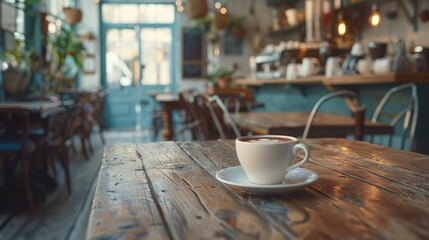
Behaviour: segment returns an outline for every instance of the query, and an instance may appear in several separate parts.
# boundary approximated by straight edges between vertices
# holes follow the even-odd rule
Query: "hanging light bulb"
[[[216,2],[215,4],[215,8],[219,10],[222,6],[223,5],[219,2]]]
[[[371,26],[375,27],[379,25],[380,25],[381,21],[381,16],[376,3],[373,3],[372,8],[371,14],[369,18],[369,22]]]
[[[178,12],[183,12],[184,10],[184,9],[183,5],[179,5],[177,8]]]
[[[347,31],[347,27],[345,22],[342,17],[342,13],[341,15],[340,13],[338,22],[337,27],[337,31],[340,36],[346,35],[345,34]]]

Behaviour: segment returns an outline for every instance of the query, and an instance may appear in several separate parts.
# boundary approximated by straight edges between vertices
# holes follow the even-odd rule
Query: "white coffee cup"
[[[391,65],[392,59],[389,57],[384,57],[386,58],[381,58],[374,60],[373,67],[373,72],[376,74],[383,74],[391,72]]]
[[[300,66],[298,65],[300,64],[294,63],[290,63],[287,65],[286,72],[286,79],[289,80],[296,79],[298,76],[298,70]]]
[[[298,139],[290,136],[274,135],[256,135],[254,136],[246,136],[237,138],[235,142],[236,144],[236,151],[239,161],[249,180],[251,182],[255,184],[278,184],[282,183],[284,178],[288,172],[302,165],[308,161],[310,156],[309,148],[304,144],[298,142]],[[304,153],[304,158],[297,163],[292,164],[296,154],[299,149],[302,149]]]
[[[300,76],[304,77],[316,74],[320,71],[321,66],[319,60],[316,58],[306,57],[302,59],[302,64],[300,70],[299,69]]]
[[[342,74],[342,63],[343,59],[340,57],[328,57],[327,62],[326,60],[325,75],[326,77],[339,76],[343,75]]]
[[[372,68],[373,64],[371,60],[372,59],[366,58],[359,60],[356,66],[357,72],[358,70],[359,74],[365,75],[366,74],[371,74],[372,72]]]
[[[356,42],[352,45],[351,54],[353,56],[363,56],[365,54],[364,49],[362,43],[358,42]]]

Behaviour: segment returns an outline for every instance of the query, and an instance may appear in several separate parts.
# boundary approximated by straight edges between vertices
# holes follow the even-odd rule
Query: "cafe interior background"
[[[401,71],[428,71],[421,58],[427,58],[429,49],[429,25],[427,14],[429,3],[424,0],[379,0],[375,1],[357,0],[322,0],[318,1],[270,0],[171,1],[33,0],[1,0],[1,40],[0,49],[2,58],[2,101],[9,99],[6,92],[7,68],[17,64],[8,54],[22,47],[25,56],[33,55],[34,62],[31,69],[26,68],[30,78],[22,95],[31,96],[58,91],[61,84],[67,87],[82,89],[104,88],[109,90],[104,109],[105,127],[115,129],[151,129],[151,113],[156,104],[150,92],[168,92],[191,88],[204,91],[211,84],[207,79],[215,73],[221,71],[234,71],[232,77],[237,80],[251,81],[286,78],[287,64],[301,62],[304,53],[326,61],[327,56],[339,55],[346,58],[354,46],[368,62],[365,74],[376,74],[370,70],[375,62],[369,58],[368,43],[387,43],[386,59],[380,62],[380,73],[386,71],[382,66],[392,62],[402,45],[408,62],[414,56],[413,66],[406,63]],[[286,83],[281,85],[263,84],[253,88],[256,100],[265,104],[259,111],[282,111],[309,110],[320,97],[331,91],[322,84],[295,85]],[[369,118],[380,98],[392,86],[387,84],[362,85],[351,87],[360,97]],[[423,125],[428,119],[426,94],[427,88],[425,84],[419,84],[420,111],[416,135],[418,152],[425,152],[424,144],[428,143],[429,129]],[[57,33],[61,33],[62,26],[79,43],[83,45],[85,49],[70,49],[63,62],[59,62],[57,52],[63,46],[53,44]],[[295,51],[277,66],[255,62],[258,57],[282,51]],[[372,26],[367,19],[374,13],[379,13],[380,21]],[[343,111],[331,105],[331,110]]]

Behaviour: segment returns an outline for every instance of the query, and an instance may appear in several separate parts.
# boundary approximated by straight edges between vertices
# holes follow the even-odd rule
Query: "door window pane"
[[[135,75],[133,71],[135,63],[137,59],[138,47],[136,33],[133,29],[114,29],[108,31],[106,35],[106,78],[107,84],[109,89],[119,89],[122,87],[127,87],[132,86],[135,80]]]
[[[139,5],[139,13],[140,19],[139,17],[140,22],[145,23],[173,23],[174,21],[174,17],[175,9],[173,5],[150,4],[149,4]]]
[[[142,4],[138,5],[134,4],[105,4],[102,6],[103,16],[103,21],[107,23],[173,23],[174,19],[175,9],[173,5],[169,4]]]
[[[171,29],[167,28],[146,28],[140,31],[141,37],[141,61],[144,66],[143,73],[142,84],[149,85],[154,85],[158,84],[165,85],[170,84],[171,80],[171,64],[172,36]]]

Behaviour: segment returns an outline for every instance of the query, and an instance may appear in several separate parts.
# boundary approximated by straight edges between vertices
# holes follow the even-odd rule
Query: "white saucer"
[[[288,172],[281,184],[268,185],[264,185],[256,184],[249,182],[248,178],[241,166],[236,166],[217,171],[216,176],[217,180],[223,183],[229,188],[238,190],[243,192],[255,194],[280,194],[289,192],[297,190],[303,188],[308,185],[314,182],[318,179],[318,175],[313,171],[300,167]]]

